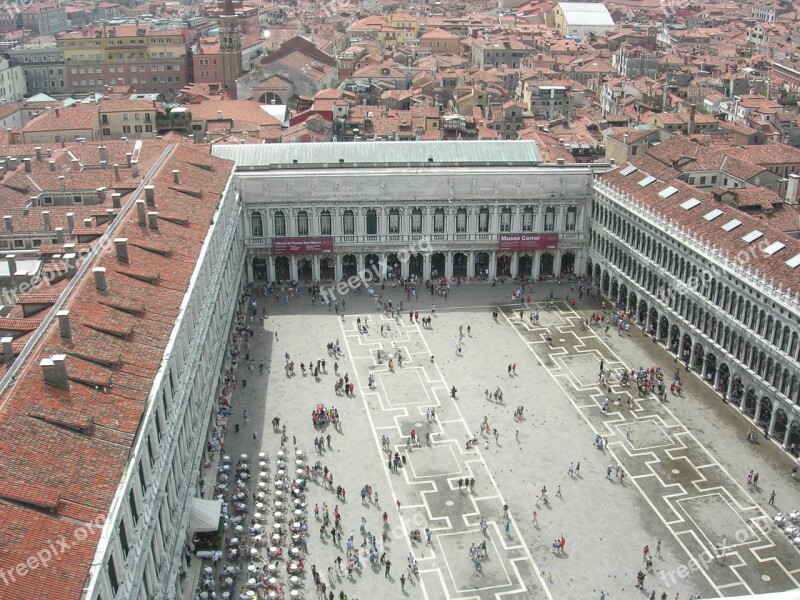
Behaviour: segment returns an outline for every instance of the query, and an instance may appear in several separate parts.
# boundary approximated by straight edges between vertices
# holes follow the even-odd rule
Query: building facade
[[[18,101],[22,99],[27,91],[27,86],[23,70],[21,67],[4,58],[0,58],[0,104]]]
[[[337,281],[372,269],[375,278],[474,278],[478,280],[548,278],[562,274],[586,272],[588,212],[593,172],[605,169],[596,165],[540,165],[535,143],[485,141],[454,144],[421,141],[410,144],[395,142],[360,144],[220,146],[213,149],[214,154],[237,161],[237,177],[245,211],[248,278],[275,281]]]
[[[9,56],[17,62],[22,69],[27,83],[28,93],[33,94],[41,92],[48,94],[62,94],[66,92],[66,83],[64,57],[54,42],[46,43],[39,43],[37,41],[17,46],[9,51]]]
[[[591,215],[589,266],[593,283],[606,297],[632,312],[639,324],[735,406],[786,448],[800,447],[800,373],[796,367],[800,358],[800,297],[797,292],[800,242],[769,228],[763,220],[750,217],[681,182],[664,183],[631,165],[625,165],[595,181]]]
[[[220,18],[219,41],[219,49],[221,65],[221,80],[223,88],[235,98],[237,92],[236,81],[243,75],[242,58],[242,49],[241,32],[238,19],[235,13],[231,0],[225,0],[223,11]]]

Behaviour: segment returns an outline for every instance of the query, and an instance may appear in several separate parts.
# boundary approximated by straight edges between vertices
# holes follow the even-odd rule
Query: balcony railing
[[[374,246],[378,244],[409,244],[426,239],[438,243],[446,242],[479,243],[490,249],[498,245],[499,233],[450,233],[420,234],[392,234],[370,235],[363,234],[353,235],[342,235],[332,236],[335,245],[367,245]],[[560,240],[572,242],[588,242],[588,232],[564,232],[559,234]],[[248,246],[262,246],[271,247],[271,237],[249,237],[246,242]],[[314,237],[319,236],[295,236],[290,235],[277,238]],[[520,232],[512,232],[511,235],[517,234]]]

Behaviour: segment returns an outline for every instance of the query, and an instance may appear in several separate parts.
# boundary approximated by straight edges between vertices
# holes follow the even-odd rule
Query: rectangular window
[[[108,563],[107,571],[109,583],[113,595],[116,596],[119,589],[119,584],[116,571],[113,555],[112,555]]]
[[[505,210],[501,212],[500,229],[501,232],[506,232],[510,231],[511,227],[511,214],[510,210]]]
[[[421,211],[413,211],[411,217],[411,233],[418,234],[422,233],[422,215]]]
[[[544,231],[553,231],[555,222],[555,210],[548,210],[545,212]]]
[[[135,133],[141,133],[142,131],[142,125],[135,125],[134,128]]]
[[[532,232],[533,226],[533,213],[532,209],[525,209],[523,215],[522,232]]]
[[[343,235],[355,235],[355,226],[354,213],[348,210],[343,216]]]
[[[131,132],[130,127],[129,125],[124,125],[122,129],[123,129],[123,133],[129,133]]]
[[[488,210],[483,210],[479,213],[478,224],[478,231],[482,233],[488,232],[489,228],[489,214]]]
[[[465,233],[467,226],[467,213],[463,210],[459,210],[456,215],[456,229],[455,227],[457,233]]]
[[[444,219],[444,211],[440,209],[434,213],[433,233],[444,233],[445,226]]]
[[[565,231],[574,231],[576,227],[576,215],[577,215],[576,211],[568,210],[566,214],[565,227]]]
[[[127,558],[129,551],[129,545],[127,537],[127,533],[125,528],[124,521],[120,521],[118,532],[118,536],[120,541],[120,545],[123,553],[123,556]]]
[[[391,234],[400,234],[400,218],[399,213],[390,213],[388,219],[388,232]]]

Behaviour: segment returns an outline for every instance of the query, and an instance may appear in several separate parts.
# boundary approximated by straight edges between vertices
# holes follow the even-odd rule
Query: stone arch
[[[554,257],[552,253],[548,252],[541,253],[539,264],[539,270],[540,276],[545,277],[551,277],[555,274],[554,271]]]
[[[717,358],[715,354],[710,352],[706,354],[705,358],[704,371],[705,369],[704,376],[707,382],[713,386],[716,378],[718,366],[717,363]]]
[[[445,277],[446,259],[446,255],[441,252],[436,252],[431,255],[431,279]]]
[[[744,414],[752,418],[755,418],[755,415],[758,408],[758,403],[756,394],[755,389],[751,386],[749,386],[746,391],[744,400],[743,409],[742,409]]]
[[[769,425],[770,421],[771,421],[773,409],[774,409],[773,402],[769,397],[763,396],[760,401],[760,408],[758,416],[758,425]]]
[[[565,251],[562,255],[560,267],[560,274],[569,276],[574,273],[575,263],[575,256],[574,252],[570,251]]]
[[[772,434],[780,440],[783,440],[787,430],[789,422],[787,413],[782,408],[778,407],[775,412],[775,419]]]
[[[297,257],[297,276],[298,282],[309,282],[313,280],[313,263],[311,257],[306,256]]]
[[[800,454],[800,422],[796,420],[789,425],[789,432],[786,445],[787,448],[793,456],[798,457]]]
[[[705,357],[705,352],[703,346],[699,342],[694,345],[694,360],[692,365],[691,365],[694,370],[700,373],[702,373]]]
[[[691,338],[688,334],[684,334],[682,341],[681,348],[681,358],[684,362],[688,363],[691,355],[692,343],[693,343]]]
[[[271,91],[267,91],[259,96],[259,104],[266,104],[283,105],[284,103],[281,97],[276,93]]]
[[[268,277],[268,267],[266,258],[261,256],[253,257],[252,264],[253,274],[254,280],[266,281]]]
[[[466,254],[462,252],[456,252],[453,256],[453,277],[467,277],[468,259]]]
[[[356,276],[358,267],[357,258],[354,254],[345,254],[342,258],[342,273],[344,278],[348,278],[354,276]]]
[[[279,255],[275,257],[275,269],[276,281],[289,281],[291,278],[290,261],[288,256]]]
[[[728,395],[730,379],[730,369],[727,364],[723,362],[719,366],[719,372],[718,383],[717,387],[720,391],[722,393],[727,396]]]

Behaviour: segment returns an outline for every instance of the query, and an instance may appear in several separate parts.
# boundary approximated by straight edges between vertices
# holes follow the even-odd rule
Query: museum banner
[[[558,233],[541,233],[539,234],[500,234],[499,239],[499,250],[504,251],[528,251],[557,249],[558,245]]]
[[[333,237],[305,237],[301,238],[272,238],[273,253],[276,255],[296,255],[319,254],[332,254],[334,251],[334,242]]]

